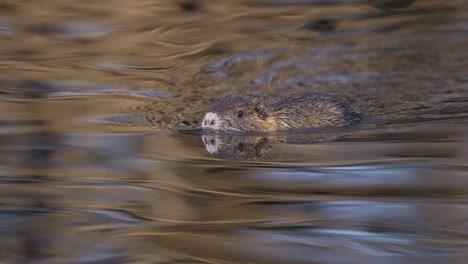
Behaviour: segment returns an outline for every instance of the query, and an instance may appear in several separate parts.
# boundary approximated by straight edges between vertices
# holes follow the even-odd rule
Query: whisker
[[[228,126],[224,129],[227,131],[242,131],[242,130],[229,126]]]

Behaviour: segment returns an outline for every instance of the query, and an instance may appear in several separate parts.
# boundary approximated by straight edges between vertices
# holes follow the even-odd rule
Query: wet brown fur
[[[301,94],[295,94],[281,99],[274,102],[269,102],[266,97],[254,96],[230,96],[223,98],[207,111],[217,114],[222,122],[221,128],[224,130],[235,130],[260,132],[275,131],[302,128],[327,127],[334,126],[344,126],[355,120],[360,119],[360,113],[354,108],[350,102],[339,99],[329,95],[316,93],[305,93]],[[236,116],[239,111],[243,113],[242,117]]]

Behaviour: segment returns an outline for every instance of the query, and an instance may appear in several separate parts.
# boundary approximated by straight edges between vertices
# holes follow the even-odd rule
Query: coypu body
[[[304,93],[288,96],[273,102],[269,102],[265,97],[253,96],[229,96],[222,99],[208,110],[202,123],[202,128],[218,130],[233,131],[243,131],[262,132],[286,130],[290,129],[341,126],[347,125],[353,121],[360,119],[360,112],[354,108],[350,102],[325,94],[315,93]]]

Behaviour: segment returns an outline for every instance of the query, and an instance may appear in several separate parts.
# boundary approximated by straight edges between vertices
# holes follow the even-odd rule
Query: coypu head
[[[259,96],[247,96],[243,97],[230,95],[222,99],[209,109],[202,122],[202,128],[209,129],[229,131],[254,131],[259,132],[268,131],[268,124],[266,121],[268,115],[264,106],[265,105],[264,98]]]

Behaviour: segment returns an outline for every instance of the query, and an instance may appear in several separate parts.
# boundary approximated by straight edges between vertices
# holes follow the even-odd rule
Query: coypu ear
[[[268,116],[268,115],[264,106],[261,102],[259,102],[255,104],[255,108],[254,109],[255,111],[261,119],[265,120]]]

